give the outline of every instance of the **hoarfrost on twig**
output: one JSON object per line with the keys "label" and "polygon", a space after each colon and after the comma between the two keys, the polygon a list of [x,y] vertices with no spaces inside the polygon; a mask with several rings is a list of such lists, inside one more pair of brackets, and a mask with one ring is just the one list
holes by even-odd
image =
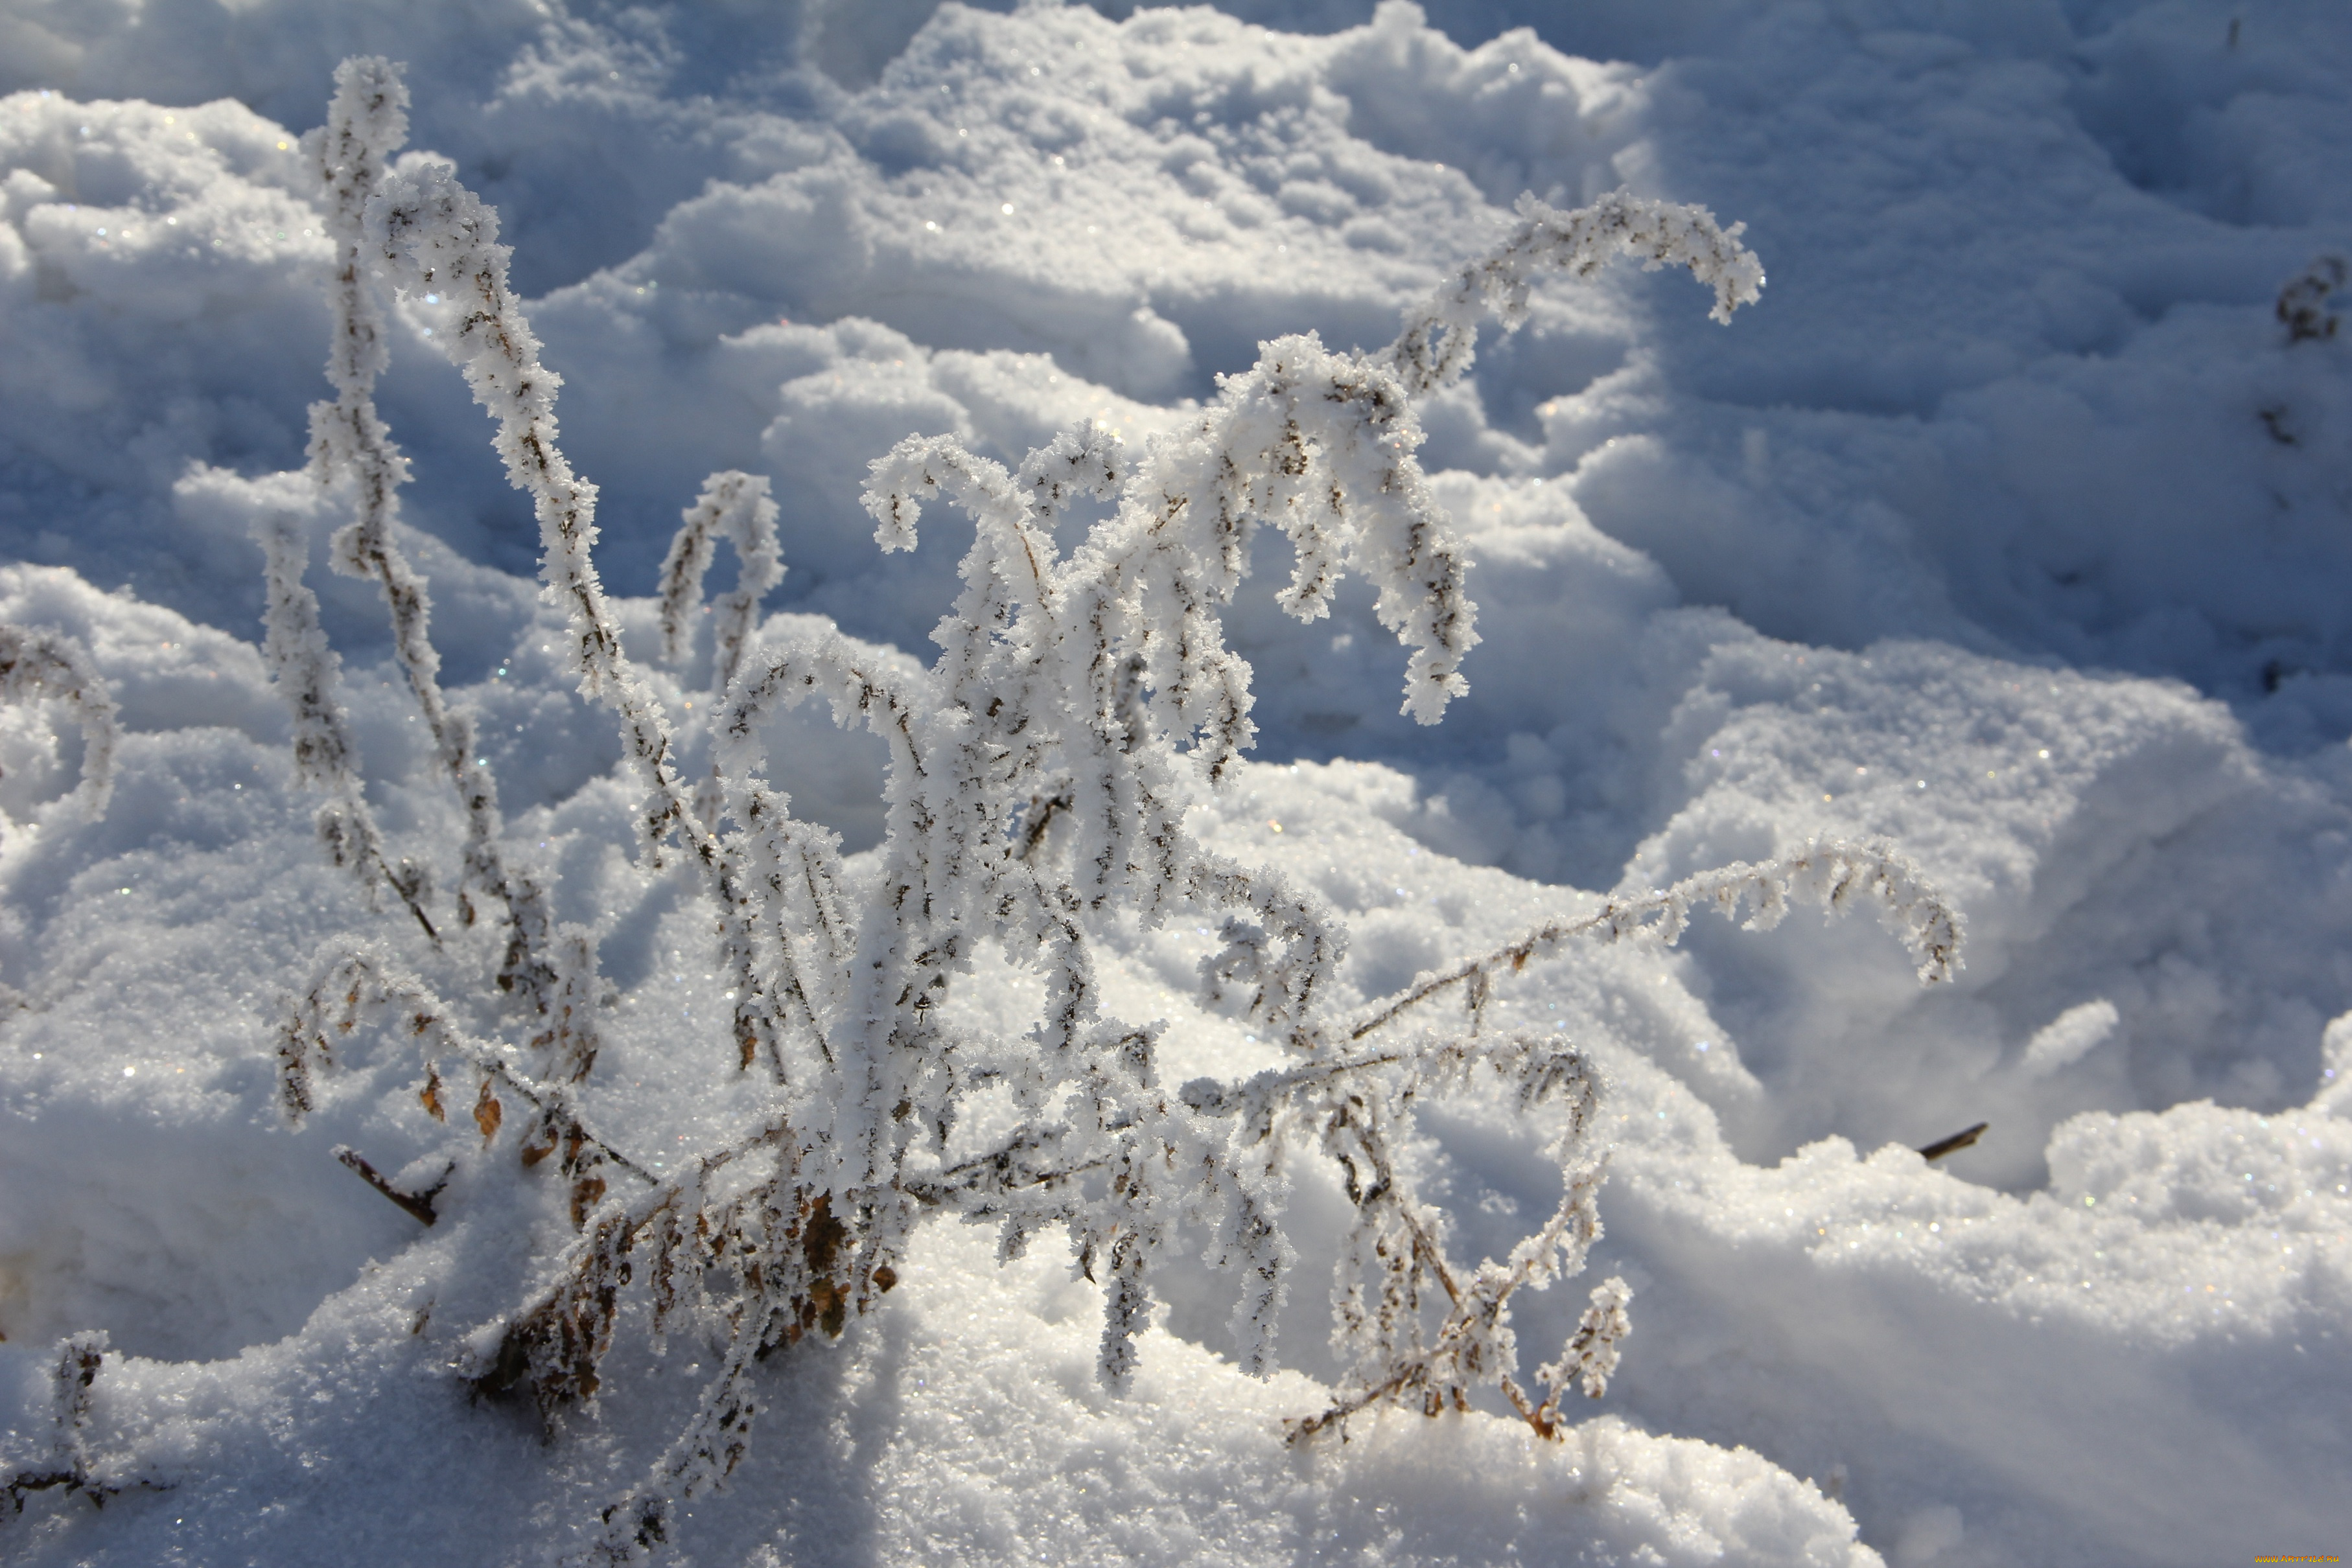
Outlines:
{"label": "hoarfrost on twig", "polygon": [[[367,250],[366,211],[406,132],[406,92],[396,68],[380,57],[360,57],[339,66],[327,122],[302,142],[326,196],[325,231],[336,248],[331,296],[333,316],[327,374],[337,397],[310,408],[311,465],[321,485],[347,479],[355,494],[357,515],[331,541],[330,559],[335,570],[379,584],[391,619],[394,653],[431,738],[436,762],[457,793],[468,824],[456,893],[462,923],[474,921],[468,892],[477,888],[499,902],[506,915],[507,942],[499,970],[499,988],[518,992],[541,1015],[562,979],[549,956],[554,934],[545,891],[535,878],[508,864],[495,777],[477,749],[472,718],[449,705],[439,684],[439,656],[431,641],[429,592],[397,544],[398,491],[409,470],[375,406],[374,383],[388,361],[382,314],[369,288],[375,264]],[[563,1055],[575,1061],[593,1060],[593,1036],[563,1041]]]}
{"label": "hoarfrost on twig", "polygon": [[298,780],[328,794],[316,818],[316,830],[334,865],[350,869],[370,888],[389,887],[400,899],[429,939],[438,942],[437,931],[423,905],[425,878],[420,868],[389,863],[372,809],[368,805],[339,697],[341,664],[320,624],[317,595],[302,581],[308,556],[309,539],[301,519],[285,511],[260,510],[253,517],[253,532],[265,555],[264,657],[292,723],[292,758]]}

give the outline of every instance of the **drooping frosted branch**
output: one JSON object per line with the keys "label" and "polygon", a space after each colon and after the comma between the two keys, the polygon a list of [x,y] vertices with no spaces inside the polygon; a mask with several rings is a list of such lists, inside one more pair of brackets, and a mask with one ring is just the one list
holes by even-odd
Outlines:
{"label": "drooping frosted branch", "polygon": [[1734,919],[1744,903],[1753,909],[1745,925],[1751,930],[1768,930],[1783,919],[1792,900],[1802,899],[1839,914],[1867,899],[1878,906],[1883,921],[1905,946],[1923,983],[1947,982],[1960,966],[1965,923],[1911,861],[1883,848],[1820,840],[1796,854],[1759,864],[1741,862],[1690,877],[1664,891],[1633,898],[1614,898],[1592,915],[1548,923],[1494,950],[1417,979],[1406,991],[1364,1009],[1345,1030],[1347,1039],[1360,1040],[1452,987],[1465,987],[1475,1011],[1490,977],[1554,956],[1570,942],[1588,937],[1612,942],[1640,935],[1670,945],[1679,939],[1692,911],[1710,906]]}
{"label": "drooping frosted branch", "polygon": [[[1465,685],[1457,666],[1476,640],[1460,549],[1429,497],[1412,453],[1421,438],[1407,400],[1388,374],[1303,337],[1269,343],[1251,372],[1232,379],[1192,430],[1154,446],[1140,465],[1091,425],[1033,454],[1016,476],[943,438],[911,438],[875,464],[865,498],[884,549],[912,549],[923,503],[945,497],[973,516],[977,535],[963,565],[964,593],[940,629],[940,696],[970,718],[973,780],[1020,778],[1022,798],[1000,797],[998,810],[1019,812],[1031,800],[1054,801],[1071,825],[1075,892],[1090,908],[1124,896],[1156,918],[1167,899],[1214,884],[1229,908],[1240,883],[1200,873],[1202,858],[1182,828],[1196,777],[1217,781],[1252,738],[1247,665],[1224,646],[1220,612],[1245,574],[1251,532],[1266,519],[1293,538],[1297,565],[1280,601],[1303,620],[1323,614],[1342,571],[1355,569],[1374,580],[1379,616],[1412,649],[1406,709],[1429,723]],[[1078,494],[1115,494],[1119,510],[1065,562],[1055,549],[1050,524]]]}
{"label": "drooping frosted branch", "polygon": [[[687,509],[661,568],[660,616],[666,658],[675,664],[685,657],[690,639],[692,615],[719,538],[729,538],[736,549],[739,564],[735,586],[716,606],[709,691],[723,695],[738,672],[755,625],[759,602],[784,574],[775,528],[778,507],[770,497],[768,478],[727,469],[709,476],[695,505]],[[698,788],[693,803],[696,816],[715,829],[724,804],[724,784],[714,766]]]}
{"label": "drooping frosted branch", "polygon": [[687,509],[661,568],[660,610],[665,657],[674,663],[685,657],[692,613],[719,538],[734,545],[740,560],[735,587],[716,603],[710,689],[723,694],[738,671],[760,601],[785,575],[774,524],[778,514],[766,477],[727,469],[710,475],[694,506]]}
{"label": "drooping frosted branch", "polygon": [[1591,277],[1619,256],[1639,257],[1646,270],[1682,265],[1715,293],[1712,319],[1727,324],[1738,307],[1756,303],[1766,280],[1760,261],[1738,239],[1745,225],[1721,228],[1705,207],[1637,198],[1621,188],[1585,207],[1564,213],[1526,194],[1517,203],[1518,224],[1499,245],[1460,266],[1431,296],[1406,314],[1403,330],[1378,357],[1415,397],[1458,381],[1473,362],[1479,319],[1491,312],[1510,330],[1525,320],[1532,279],[1543,270],[1562,270],[1580,278]]}
{"label": "drooping frosted branch", "polygon": [[113,758],[117,737],[117,706],[81,643],[64,633],[0,623],[0,704],[25,704],[45,699],[59,701],[71,709],[84,741],[80,780],[74,794],[86,819],[95,821],[104,814],[111,795]]}
{"label": "drooping frosted branch", "polygon": [[[1421,1204],[1393,1152],[1398,1108],[1410,1103],[1408,1093],[1380,1094],[1370,1085],[1331,1087],[1310,1102],[1325,1151],[1341,1168],[1356,1218],[1340,1248],[1332,1291],[1334,1349],[1351,1362],[1333,1405],[1318,1415],[1289,1424],[1291,1438],[1299,1441],[1384,1401],[1417,1406],[1426,1416],[1468,1407],[1468,1393],[1477,1385],[1494,1384],[1539,1437],[1558,1437],[1558,1390],[1538,1404],[1517,1384],[1512,1297],[1522,1289],[1540,1290],[1579,1271],[1601,1229],[1596,1205],[1608,1161],[1579,1159],[1574,1149],[1598,1091],[1582,1061],[1574,1058],[1563,1082],[1572,1089],[1561,1201],[1544,1226],[1517,1245],[1505,1261],[1486,1260],[1468,1270],[1448,1259],[1434,1212]],[[1425,1286],[1435,1288],[1439,1317],[1433,1334],[1424,1318]],[[1525,1060],[1543,1053],[1523,1038],[1516,1053]]]}
{"label": "drooping frosted branch", "polygon": [[1620,1345],[1632,1331],[1626,1310],[1633,1292],[1623,1278],[1614,1276],[1591,1289],[1589,1299],[1591,1303],[1559,1360],[1539,1369],[1538,1376],[1554,1389],[1548,1408],[1556,1416],[1559,1397],[1573,1381],[1580,1382],[1588,1398],[1601,1399],[1621,1359]]}

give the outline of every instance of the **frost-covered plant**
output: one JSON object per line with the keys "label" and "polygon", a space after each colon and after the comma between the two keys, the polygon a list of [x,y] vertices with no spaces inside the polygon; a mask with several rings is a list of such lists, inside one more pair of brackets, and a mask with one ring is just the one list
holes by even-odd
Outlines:
{"label": "frost-covered plant", "polygon": [[[425,584],[406,560],[394,536],[407,465],[374,406],[373,385],[387,361],[382,318],[368,287],[372,267],[362,224],[367,205],[387,176],[385,161],[405,137],[405,90],[386,61],[361,59],[339,68],[328,123],[304,139],[303,152],[321,180],[326,233],[336,247],[328,377],[337,397],[311,407],[310,466],[322,485],[346,481],[356,497],[356,517],[332,539],[330,559],[337,571],[379,584],[390,614],[394,658],[415,700],[439,768],[455,788],[468,824],[455,894],[461,924],[476,922],[475,893],[492,898],[503,912],[507,936],[496,977],[500,990],[520,993],[541,1022],[537,1035],[562,1073],[583,1075],[596,1053],[592,1009],[582,1004],[598,992],[584,931],[554,924],[541,881],[509,862],[494,774],[477,752],[471,717],[448,704],[439,684]],[[324,729],[305,705],[325,653],[316,622],[316,602],[299,583],[299,550],[285,546],[269,552],[269,587],[273,661],[295,721],[298,747]],[[417,873],[386,866],[349,773],[312,772],[331,796],[320,826],[338,859],[393,887],[429,931]]]}
{"label": "frost-covered plant", "polygon": [[1679,264],[1716,292],[1711,319],[1727,325],[1739,307],[1756,302],[1766,279],[1759,261],[1738,241],[1744,224],[1720,229],[1705,208],[1643,200],[1621,190],[1565,214],[1525,193],[1516,206],[1520,222],[1500,244],[1462,266],[1408,318],[1399,337],[1379,358],[1413,397],[1423,395],[1457,381],[1471,367],[1480,319],[1492,313],[1509,330],[1525,322],[1532,284],[1542,269],[1556,268],[1579,277],[1591,277],[1619,256],[1639,256],[1647,271]]}
{"label": "frost-covered plant", "polygon": [[[1295,1424],[1301,1437],[1387,1400],[1436,1413],[1490,1385],[1546,1437],[1570,1386],[1601,1395],[1629,1326],[1623,1282],[1607,1281],[1533,1393],[1518,1384],[1511,1299],[1581,1270],[1605,1169],[1584,1135],[1602,1085],[1565,1038],[1486,1027],[1492,981],[1580,940],[1674,939],[1695,907],[1775,921],[1792,899],[1879,902],[1929,980],[1956,962],[1958,924],[1907,864],[1885,851],[1825,843],[1767,866],[1735,866],[1536,932],[1349,1012],[1329,1000],[1347,933],[1319,901],[1271,868],[1243,866],[1196,841],[1187,819],[1251,743],[1249,666],[1224,645],[1221,620],[1265,522],[1286,533],[1296,562],[1282,606],[1312,620],[1349,570],[1371,580],[1380,618],[1409,650],[1404,710],[1431,724],[1465,686],[1460,664],[1476,640],[1463,553],[1418,468],[1415,399],[1465,371],[1483,311],[1516,319],[1537,268],[1588,273],[1621,253],[1690,267],[1728,312],[1757,296],[1761,269],[1706,213],[1617,195],[1576,214],[1523,202],[1518,230],[1411,313],[1398,342],[1377,353],[1335,352],[1309,335],[1274,340],[1186,428],[1136,453],[1094,424],[1067,431],[1010,470],[947,439],[910,439],[874,463],[865,499],[884,549],[914,549],[923,508],[945,501],[975,524],[929,669],[822,626],[755,646],[754,609],[782,568],[762,481],[714,475],[669,551],[660,597],[667,653],[678,657],[717,536],[734,541],[742,573],[717,619],[710,774],[688,783],[677,731],[624,648],[592,558],[596,494],[561,453],[551,373],[510,288],[495,215],[440,166],[389,171],[403,98],[392,67],[346,62],[317,153],[339,243],[337,402],[320,406],[319,469],[357,481],[362,519],[337,538],[336,561],[384,585],[402,662],[469,813],[464,876],[507,904],[509,956],[497,974],[547,1010],[591,1008],[599,982],[584,938],[562,959],[539,888],[506,868],[487,773],[434,684],[423,588],[392,549],[390,512],[401,469],[370,392],[382,355],[366,277],[403,288],[498,424],[497,447],[541,520],[545,589],[568,616],[568,666],[619,721],[641,852],[682,860],[709,902],[733,996],[731,1070],[756,1075],[760,1115],[660,1173],[595,1128],[572,1082],[593,1064],[578,1051],[544,1060],[468,1030],[456,1008],[384,953],[338,951],[289,1016],[280,1044],[281,1103],[293,1120],[313,1109],[316,1079],[365,1028],[407,1037],[424,1060],[417,1096],[435,1119],[471,1121],[456,1148],[382,1186],[403,1192],[436,1165],[511,1147],[520,1167],[561,1174],[572,1235],[522,1300],[468,1335],[458,1370],[481,1392],[526,1395],[548,1421],[595,1397],[628,1291],[643,1293],[650,1332],[709,1339],[716,1368],[688,1426],[604,1519],[593,1555],[625,1562],[666,1538],[680,1500],[723,1479],[742,1456],[759,1402],[756,1360],[812,1333],[836,1335],[902,1278],[915,1229],[937,1215],[994,1227],[1003,1259],[1055,1231],[1107,1298],[1097,1370],[1113,1389],[1130,1380],[1157,1272],[1178,1266],[1187,1236],[1240,1282],[1232,1324],[1242,1365],[1265,1374],[1296,1253],[1284,1229],[1285,1163],[1312,1148],[1334,1161],[1355,1210],[1333,1287],[1334,1338],[1349,1369],[1329,1410]],[[1550,1119],[1565,1190],[1556,1212],[1502,1262],[1457,1263],[1396,1155],[1419,1100],[1489,1077]],[[1220,948],[1201,965],[1197,1005],[1244,1017],[1283,1043],[1286,1063],[1238,1083],[1162,1082],[1167,1023],[1122,1020],[1104,1003],[1095,945],[1119,921],[1158,925],[1179,914],[1219,922]],[[856,867],[767,780],[760,737],[772,713],[815,698],[887,745],[887,836]],[[1038,1002],[1023,1017],[956,1006],[966,977],[1007,968],[1029,976]],[[331,697],[313,622],[279,669]],[[1053,527],[1081,497],[1111,511],[1066,556]]]}

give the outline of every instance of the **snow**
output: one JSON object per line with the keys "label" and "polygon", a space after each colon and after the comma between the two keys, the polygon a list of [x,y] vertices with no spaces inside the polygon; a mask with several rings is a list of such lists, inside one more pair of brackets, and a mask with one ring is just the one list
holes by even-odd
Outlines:
{"label": "snow", "polygon": [[[1763,5],[1238,0],[1223,8],[0,1],[0,621],[85,648],[119,706],[111,801],[96,821],[77,795],[82,743],[65,706],[0,710],[0,1476],[53,1463],[55,1345],[110,1335],[84,1429],[103,1511],[58,1489],[0,1516],[12,1563],[537,1563],[582,1548],[690,1415],[717,1354],[676,1331],[665,1359],[626,1308],[598,1409],[550,1441],[448,1370],[466,1337],[532,1287],[561,1206],[504,1166],[466,1165],[423,1228],[336,1166],[340,1144],[413,1191],[432,1186],[449,1137],[397,1042],[362,1032],[298,1130],[277,1113],[285,1002],[362,943],[437,964],[396,902],[328,863],[261,647],[257,508],[297,519],[353,748],[387,847],[433,864],[447,910],[466,815],[433,768],[374,587],[326,570],[325,537],[350,519],[299,475],[331,321],[325,211],[299,134],[324,115],[336,62],[375,51],[408,62],[415,189],[448,171],[498,208],[573,464],[597,486],[595,567],[649,699],[682,724],[689,789],[708,767],[711,636],[661,662],[660,565],[683,507],[723,468],[772,485],[785,570],[754,647],[813,647],[836,625],[910,677],[961,589],[962,518],[927,511],[920,549],[886,554],[862,502],[869,465],[910,435],[1015,468],[1085,419],[1141,452],[1183,435],[1265,340],[1315,332],[1333,350],[1395,337],[1402,313],[1497,241],[1522,191],[1572,208],[1619,189],[1705,205],[1761,260],[1769,281],[1728,325],[1681,268],[1552,279],[1420,412],[1429,494],[1471,562],[1467,691],[1426,727],[1398,710],[1408,655],[1350,580],[1301,623],[1276,602],[1285,552],[1266,542],[1224,622],[1253,669],[1255,758],[1184,821],[1210,852],[1280,872],[1349,931],[1330,1004],[1342,1010],[1562,918],[1825,836],[1893,844],[1966,912],[1965,967],[1925,988],[1869,919],[1593,945],[1501,979],[1489,1004],[1507,1028],[1558,1029],[1598,1068],[1610,1155],[1588,1275],[1518,1301],[1520,1339],[1550,1356],[1589,1288],[1632,1287],[1623,1362],[1558,1445],[1490,1399],[1465,1413],[1366,1412],[1344,1441],[1285,1442],[1285,1425],[1327,1408],[1348,1363],[1328,1345],[1322,1283],[1351,1215],[1338,1176],[1303,1151],[1285,1167],[1298,1254],[1275,1348],[1286,1370],[1259,1382],[1231,1354],[1232,1277],[1164,1280],[1130,1388],[1097,1381],[1100,1293],[1054,1244],[1001,1266],[987,1237],[937,1222],[914,1232],[901,1283],[834,1345],[807,1340],[756,1375],[765,1409],[730,1482],[677,1515],[668,1561],[2163,1564],[2343,1551],[2352,1452],[2352,333],[2298,339],[2273,308],[2317,256],[2352,255],[2352,26],[2339,5],[2207,0],[1779,0]],[[581,1093],[658,1172],[760,1113],[734,1072],[729,976],[688,869],[637,856],[640,781],[541,598],[530,513],[444,350],[454,315],[418,298],[390,303],[379,402],[413,469],[399,548],[430,581],[443,682],[475,716],[514,862],[551,888],[551,917],[591,933],[616,998]],[[1504,1256],[1559,1200],[1542,1119],[1472,1088],[1423,1105],[1403,1157],[1459,1257]],[[1213,924],[1118,924],[1097,941],[1108,1011],[1170,1020],[1160,1077],[1231,1079],[1278,1063],[1273,1035],[1236,1017],[1195,1012],[1199,964],[1223,945]],[[883,747],[820,704],[764,721],[768,781],[869,868],[884,836]],[[1034,977],[969,976],[966,1017],[1032,1015]],[[1066,554],[1103,510],[1082,500],[1053,536]],[[1974,1145],[1928,1164],[1915,1150],[1981,1121]]]}

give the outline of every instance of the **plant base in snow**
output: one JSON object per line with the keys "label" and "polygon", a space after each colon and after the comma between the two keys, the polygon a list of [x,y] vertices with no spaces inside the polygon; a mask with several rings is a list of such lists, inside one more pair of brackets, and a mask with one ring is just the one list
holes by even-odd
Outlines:
{"label": "plant base in snow", "polygon": [[50,1451],[43,1460],[19,1471],[0,1488],[11,1515],[21,1514],[30,1496],[48,1490],[86,1498],[94,1508],[102,1508],[107,1500],[128,1490],[167,1490],[166,1485],[146,1478],[102,1479],[89,1450],[88,1437],[93,1386],[108,1349],[108,1336],[102,1332],[83,1332],[60,1341],[52,1372],[52,1429]]}

